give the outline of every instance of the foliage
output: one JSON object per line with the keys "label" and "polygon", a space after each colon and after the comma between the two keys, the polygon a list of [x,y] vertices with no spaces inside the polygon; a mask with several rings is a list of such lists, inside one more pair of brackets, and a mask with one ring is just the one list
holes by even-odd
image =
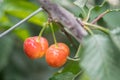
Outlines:
{"label": "foliage", "polygon": [[[53,27],[54,27],[56,37],[58,42],[63,42],[67,44],[70,48],[71,53],[70,57],[71,57],[64,66],[58,69],[52,68],[47,65],[44,58],[35,60],[28,59],[24,53],[22,44],[24,39],[30,36],[33,36],[38,35],[41,29],[46,22],[48,17],[46,12],[44,11],[41,12],[37,14],[26,22],[19,26],[19,27],[9,34],[5,35],[4,37],[0,38],[0,80],[49,80],[102,80],[120,80],[120,57],[119,59],[120,53],[120,6],[113,6],[106,0],[90,0],[94,2],[91,2],[88,0],[51,0],[54,2],[59,4],[75,15],[77,17],[81,18],[84,24],[84,28],[88,31],[89,35],[83,38],[83,41],[80,45],[71,35],[67,36],[62,32],[60,26],[55,23],[54,23]],[[14,0],[1,0],[0,3],[0,33],[4,32],[6,30],[26,17],[31,13],[38,9],[40,5],[37,1],[29,0],[22,0],[18,1]],[[52,34],[49,26],[48,25],[46,29],[44,32],[43,36],[45,36],[52,45],[54,39],[50,39]],[[94,24],[91,22],[95,22]]]}

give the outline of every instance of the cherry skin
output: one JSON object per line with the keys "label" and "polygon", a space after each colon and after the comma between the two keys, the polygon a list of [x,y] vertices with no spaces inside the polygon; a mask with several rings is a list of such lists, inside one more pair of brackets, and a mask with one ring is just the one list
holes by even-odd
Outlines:
{"label": "cherry skin", "polygon": [[60,67],[64,65],[66,63],[67,59],[67,58],[69,54],[68,52],[70,52],[68,47],[65,46],[68,46],[63,43],[57,43],[57,46],[54,44],[50,46],[46,52],[45,58],[46,56],[46,62],[47,62],[49,66],[54,67]]}
{"label": "cherry skin", "polygon": [[43,57],[45,53],[48,48],[48,42],[46,38],[42,37],[39,38],[39,36],[33,36],[35,37],[30,37],[25,40],[24,43],[23,48],[24,46],[24,51],[29,58],[34,59]]}
{"label": "cherry skin", "polygon": [[42,50],[44,53],[45,54],[47,50],[49,45],[47,39],[43,37],[40,37],[40,45],[41,43]]}
{"label": "cherry skin", "polygon": [[57,44],[60,49],[64,50],[67,56],[71,53],[70,52],[69,48],[66,44],[62,43],[59,43]]}

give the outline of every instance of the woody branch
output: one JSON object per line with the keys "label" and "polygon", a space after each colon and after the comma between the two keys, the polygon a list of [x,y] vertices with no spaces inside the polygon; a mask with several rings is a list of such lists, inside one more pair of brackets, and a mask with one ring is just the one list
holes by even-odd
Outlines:
{"label": "woody branch", "polygon": [[56,21],[64,26],[65,30],[66,28],[68,32],[75,38],[80,42],[82,41],[82,38],[88,34],[87,32],[83,27],[80,20],[79,20],[71,13],[59,5],[51,2],[50,0],[39,0],[40,3],[42,7],[48,14],[53,21]]}

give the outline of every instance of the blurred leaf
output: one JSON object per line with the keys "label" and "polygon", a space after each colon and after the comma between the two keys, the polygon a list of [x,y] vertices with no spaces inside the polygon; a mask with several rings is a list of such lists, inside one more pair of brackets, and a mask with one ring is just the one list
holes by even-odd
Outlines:
{"label": "blurred leaf", "polygon": [[75,4],[81,8],[83,8],[86,4],[88,0],[77,0],[73,3]]}
{"label": "blurred leaf", "polygon": [[[0,2],[0,26],[3,26],[3,27],[6,26],[10,25],[10,21],[9,20],[5,14],[4,9],[4,3],[2,2]],[[2,27],[0,27],[0,28],[1,28]]]}
{"label": "blurred leaf", "polygon": [[106,14],[103,18],[104,20],[107,24],[110,29],[112,29],[116,27],[120,27],[120,10],[116,11],[112,10],[114,11],[112,11]]}
{"label": "blurred leaf", "polygon": [[20,0],[21,1],[16,1],[12,0],[14,1],[9,0],[5,0],[4,3],[5,4],[4,7],[5,10],[13,10],[11,9],[16,10],[17,10],[18,7],[18,10],[26,10],[31,11],[29,10],[33,11],[37,9],[38,7],[38,6],[28,1]]}
{"label": "blurred leaf", "polygon": [[68,10],[74,14],[74,15],[79,17],[80,12],[81,14],[81,9],[77,6],[74,4],[73,5],[74,0],[52,0],[58,4],[59,2],[60,5]]}
{"label": "blurred leaf", "polygon": [[94,0],[95,4],[97,5],[101,5],[105,0]]}
{"label": "blurred leaf", "polygon": [[9,60],[9,56],[13,47],[13,42],[12,38],[11,38],[8,36],[7,36],[3,38],[0,38],[0,72],[5,66],[6,68],[6,64],[7,65]]}
{"label": "blurred leaf", "polygon": [[84,73],[80,76],[80,80],[90,80],[88,75]]}
{"label": "blurred leaf", "polygon": [[115,28],[117,29],[112,30],[110,34],[110,38],[111,38],[113,42],[118,48],[120,51],[120,28]]}
{"label": "blurred leaf", "polygon": [[3,7],[2,2],[0,2],[0,21],[4,13],[3,9],[2,5]]}
{"label": "blurred leaf", "polygon": [[109,36],[95,35],[93,36],[92,36],[88,38],[84,39],[83,45],[84,49],[84,52],[81,64],[85,71],[90,77],[91,79],[89,80],[120,80],[120,75],[119,77],[120,71],[120,57],[119,59],[120,53],[117,48],[113,45],[111,40],[107,37]]}
{"label": "blurred leaf", "polygon": [[[19,1],[15,2],[5,2],[5,6],[4,4],[5,10],[7,13],[19,18],[25,18],[26,17],[33,12],[38,8],[40,8],[34,4],[33,4],[29,2],[23,1]],[[30,19],[27,21],[29,21],[35,24],[39,25],[43,25],[43,24],[47,19],[47,17],[45,13],[43,12],[41,12],[37,14]]]}
{"label": "blurred leaf", "polygon": [[[12,1],[17,2],[17,0],[3,0],[5,1],[9,2],[7,1]],[[28,0],[20,0],[23,1],[30,1]]]}
{"label": "blurred leaf", "polygon": [[75,61],[69,60],[68,63],[67,63],[62,71],[62,73],[67,72],[73,72],[71,73],[75,74],[79,73],[81,69],[80,70],[79,61]]}
{"label": "blurred leaf", "polygon": [[1,27],[0,28],[8,27],[7,28],[11,26],[12,23],[10,21],[7,16],[3,15],[2,16],[0,19],[0,26],[3,26]]}
{"label": "blurred leaf", "polygon": [[[50,80],[73,80],[78,74],[80,72],[81,69],[80,70],[79,61],[73,61],[73,60],[69,60],[62,70],[55,74],[52,78],[50,78]],[[60,78],[60,77],[63,77],[63,78]],[[60,78],[60,79],[59,78]]]}
{"label": "blurred leaf", "polygon": [[107,2],[101,5],[94,6],[94,7],[91,12],[90,16],[90,20],[89,21],[91,22],[93,20],[102,13],[108,9],[109,9],[109,6]]}
{"label": "blurred leaf", "polygon": [[10,22],[8,18],[6,17],[8,16],[2,15],[1,19],[0,20],[0,21],[3,25],[8,24],[10,24]]}
{"label": "blurred leaf", "polygon": [[28,30],[26,29],[19,29],[15,30],[16,35],[23,40],[25,40],[28,36],[29,38],[30,34]]}
{"label": "blurred leaf", "polygon": [[[44,27],[46,27],[44,33],[45,33],[49,34],[52,33],[51,28],[48,24],[47,26]],[[57,23],[53,22],[53,27],[55,32],[59,30],[60,28],[60,27]]]}
{"label": "blurred leaf", "polygon": [[65,72],[67,73],[60,74],[53,77],[48,80],[73,80],[74,78],[74,74],[70,72]]}

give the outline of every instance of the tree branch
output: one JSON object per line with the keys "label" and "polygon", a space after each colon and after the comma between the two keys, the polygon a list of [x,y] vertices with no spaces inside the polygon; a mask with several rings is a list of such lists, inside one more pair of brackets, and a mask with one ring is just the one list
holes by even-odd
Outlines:
{"label": "tree branch", "polygon": [[106,14],[110,11],[108,10],[102,13],[90,23],[94,24]]}
{"label": "tree branch", "polygon": [[64,28],[66,28],[74,38],[80,42],[82,41],[83,36],[86,36],[88,34],[86,30],[82,27],[81,22],[77,20],[77,18],[71,13],[59,5],[51,2],[50,0],[39,0],[40,3],[44,10],[49,14],[50,18],[52,18],[53,21],[56,21],[64,26]]}

